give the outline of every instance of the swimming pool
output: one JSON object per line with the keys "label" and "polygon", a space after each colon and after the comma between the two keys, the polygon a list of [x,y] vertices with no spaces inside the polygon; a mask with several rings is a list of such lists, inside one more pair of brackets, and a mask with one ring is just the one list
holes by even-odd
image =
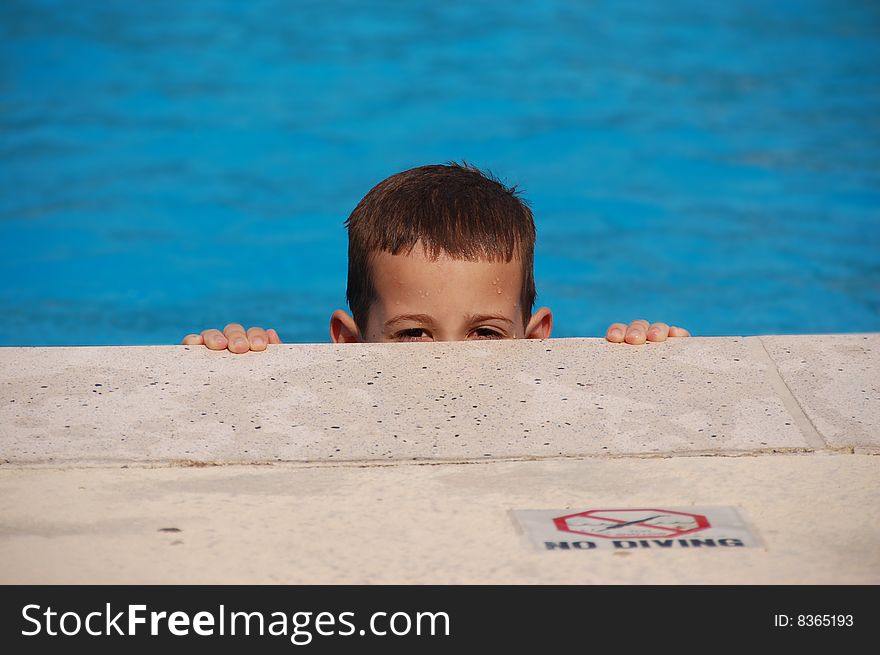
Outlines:
{"label": "swimming pool", "polygon": [[465,159],[522,188],[536,215],[538,302],[555,312],[554,336],[600,336],[610,322],[643,317],[683,325],[696,335],[880,331],[880,5],[870,2],[611,2],[433,3],[125,2],[4,2],[0,7],[0,186],[2,345],[177,344],[184,334],[233,321],[276,328],[287,342],[326,342],[329,313],[345,305],[346,237],[342,223],[365,191],[392,172],[424,164]]}

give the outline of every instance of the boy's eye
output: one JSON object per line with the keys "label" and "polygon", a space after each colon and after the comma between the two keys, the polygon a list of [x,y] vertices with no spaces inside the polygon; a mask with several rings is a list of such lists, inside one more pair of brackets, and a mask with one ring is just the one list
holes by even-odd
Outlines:
{"label": "boy's eye", "polygon": [[481,327],[474,330],[473,334],[478,338],[482,339],[489,338],[503,338],[503,335],[496,330],[491,328]]}
{"label": "boy's eye", "polygon": [[426,337],[430,339],[430,335],[422,328],[408,328],[410,329],[402,330],[395,334],[395,339],[403,341],[411,341],[420,340]]}

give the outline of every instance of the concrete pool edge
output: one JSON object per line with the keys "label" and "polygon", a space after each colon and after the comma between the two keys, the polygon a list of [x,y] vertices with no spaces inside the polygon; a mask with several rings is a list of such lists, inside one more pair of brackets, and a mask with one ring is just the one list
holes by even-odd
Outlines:
{"label": "concrete pool edge", "polygon": [[432,461],[572,457],[659,456],[810,451],[880,452],[880,393],[874,380],[880,368],[880,334],[689,338],[642,346],[610,344],[600,339],[566,339],[480,344],[312,344],[272,346],[268,352],[234,355],[181,346],[82,348],[1,348],[0,459],[4,466],[217,463]]}
{"label": "concrete pool edge", "polygon": [[[0,349],[0,419],[0,583],[125,584],[593,584],[880,584],[880,418],[875,400],[880,334],[812,337],[696,338],[642,347],[619,346],[595,338],[511,343],[343,347],[294,345],[242,357],[181,347]],[[510,517],[513,510],[599,507],[734,507],[756,532],[761,548],[543,554],[530,545]],[[407,444],[387,437],[385,426],[410,426]],[[512,426],[540,437],[511,439]],[[245,429],[223,431],[230,422]]]}

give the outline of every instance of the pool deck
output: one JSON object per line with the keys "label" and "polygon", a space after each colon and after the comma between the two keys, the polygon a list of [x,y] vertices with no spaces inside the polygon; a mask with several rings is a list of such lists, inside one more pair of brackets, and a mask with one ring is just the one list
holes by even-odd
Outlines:
{"label": "pool deck", "polygon": [[[638,346],[610,344],[600,339],[375,345],[272,345],[268,352],[237,355],[184,346],[44,348],[0,348],[0,583],[844,583],[880,584],[880,333],[867,334],[692,338]],[[541,552],[521,534],[510,510],[657,507],[734,506],[763,543],[759,548]]]}

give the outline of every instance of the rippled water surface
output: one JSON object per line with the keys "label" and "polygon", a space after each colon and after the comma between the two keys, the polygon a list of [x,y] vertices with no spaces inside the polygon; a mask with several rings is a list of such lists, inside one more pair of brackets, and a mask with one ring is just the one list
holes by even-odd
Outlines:
{"label": "rippled water surface", "polygon": [[681,324],[702,335],[880,330],[880,6],[875,2],[547,2],[498,3],[336,2],[25,2],[0,2],[0,232],[2,272],[0,345],[175,344],[185,333],[234,321],[277,328],[285,341],[325,342],[331,310],[344,306],[347,243],[342,221],[367,190],[391,173],[418,165],[466,159],[521,187],[536,213],[538,302],[555,309],[555,336],[600,335],[611,321],[644,318]]}

